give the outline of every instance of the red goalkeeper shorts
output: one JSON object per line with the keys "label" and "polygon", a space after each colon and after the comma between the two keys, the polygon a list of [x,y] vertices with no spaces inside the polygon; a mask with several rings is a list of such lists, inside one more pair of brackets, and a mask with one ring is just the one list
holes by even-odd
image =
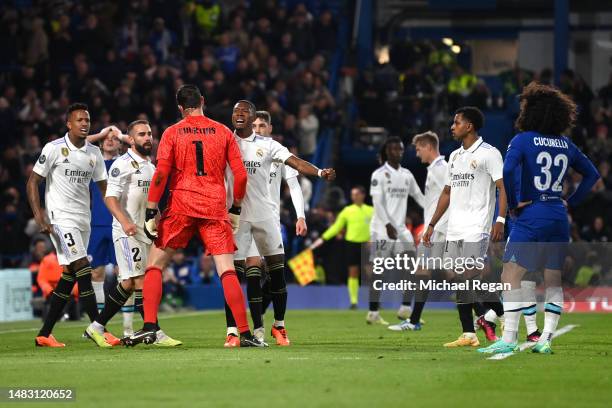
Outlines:
{"label": "red goalkeeper shorts", "polygon": [[219,220],[196,218],[171,212],[172,211],[166,210],[163,215],[158,226],[158,237],[155,241],[155,245],[160,249],[169,248],[176,249],[185,248],[193,236],[197,233],[204,246],[207,255],[233,254],[237,248],[234,239],[231,226],[228,220]]}

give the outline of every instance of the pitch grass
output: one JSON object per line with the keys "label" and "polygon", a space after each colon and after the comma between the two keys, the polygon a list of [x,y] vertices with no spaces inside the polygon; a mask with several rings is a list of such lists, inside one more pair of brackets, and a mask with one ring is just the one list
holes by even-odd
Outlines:
{"label": "pitch grass", "polygon": [[[287,319],[292,346],[285,349],[274,345],[267,349],[224,349],[224,318],[221,312],[193,313],[161,317],[161,323],[166,332],[184,342],[184,346],[172,350],[140,345],[135,348],[97,349],[92,342],[80,338],[86,323],[60,323],[54,335],[68,346],[64,349],[35,349],[33,340],[39,325],[38,321],[0,324],[0,387],[68,387],[76,389],[76,406],[109,407],[198,406],[294,407],[418,406],[513,407],[547,406],[584,407],[609,406],[612,396],[612,361],[610,357],[612,340],[612,315],[578,314],[562,316],[561,325],[575,324],[580,326],[557,339],[553,345],[555,355],[547,356],[524,352],[501,361],[490,361],[472,349],[443,349],[441,344],[457,337],[460,330],[455,311],[425,311],[424,318],[428,321],[421,332],[392,332],[381,326],[366,326],[364,311],[289,311]],[[120,335],[120,319],[116,319],[108,326],[111,331]],[[383,317],[395,322],[393,311],[383,311]]]}

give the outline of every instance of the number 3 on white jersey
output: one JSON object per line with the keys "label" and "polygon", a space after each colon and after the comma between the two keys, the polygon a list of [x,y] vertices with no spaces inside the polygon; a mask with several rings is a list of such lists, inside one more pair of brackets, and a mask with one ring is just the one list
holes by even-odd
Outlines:
{"label": "number 3 on white jersey", "polygon": [[534,184],[537,189],[541,191],[546,191],[550,188],[553,177],[550,170],[552,165],[556,167],[562,166],[562,168],[558,175],[557,179],[552,186],[552,192],[558,192],[562,191],[562,183],[568,164],[568,157],[564,154],[558,154],[553,159],[550,153],[542,150],[538,155],[536,159],[537,164],[543,165],[542,166],[541,170],[543,174],[544,181],[542,181],[542,176],[538,176],[534,177]]}

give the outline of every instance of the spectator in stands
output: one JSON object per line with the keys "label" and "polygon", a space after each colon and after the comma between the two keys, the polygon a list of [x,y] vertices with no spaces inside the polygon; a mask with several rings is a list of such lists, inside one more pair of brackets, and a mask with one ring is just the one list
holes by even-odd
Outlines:
{"label": "spectator in stands", "polygon": [[163,290],[164,296],[163,301],[173,309],[181,307],[184,303],[184,299],[185,293],[184,286],[193,283],[193,279],[190,262],[187,258],[183,250],[181,249],[174,254],[168,267],[164,270],[163,277]]}
{"label": "spectator in stands", "polygon": [[593,220],[591,226],[585,227],[582,233],[582,236],[585,241],[592,242],[609,242],[612,238],[610,231],[606,225],[605,225],[603,217],[597,215]]}
{"label": "spectator in stands", "polygon": [[301,104],[299,110],[297,121],[298,121],[297,128],[297,138],[299,142],[299,151],[300,155],[304,160],[311,161],[313,155],[316,149],[317,137],[319,130],[319,121],[316,116],[312,112],[311,104]]}

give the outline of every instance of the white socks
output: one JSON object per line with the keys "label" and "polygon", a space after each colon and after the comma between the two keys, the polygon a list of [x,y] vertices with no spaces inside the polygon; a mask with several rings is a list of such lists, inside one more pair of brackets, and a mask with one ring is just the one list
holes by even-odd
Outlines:
{"label": "white socks", "polygon": [[536,282],[532,281],[521,281],[521,288],[523,292],[523,315],[525,322],[528,335],[533,333],[538,330],[537,326],[536,315],[536,305],[537,301],[536,296]]}
{"label": "white socks", "polygon": [[96,300],[97,306],[98,311],[100,311],[104,308],[105,300],[104,285],[104,281],[99,282],[93,281],[92,280],[92,284]]}
{"label": "white socks", "polygon": [[228,327],[227,330],[227,335],[229,335],[231,334],[236,336],[237,338],[239,335],[237,327]]}
{"label": "white socks", "polygon": [[134,301],[135,295],[132,293],[122,308],[123,314],[123,327],[124,333],[129,332],[133,332],[133,325],[134,305]]}
{"label": "white socks", "polygon": [[558,324],[563,307],[563,291],[561,287],[550,287],[546,289],[545,302],[546,300],[545,309],[545,320],[543,332],[541,337],[539,343],[550,342]]}
{"label": "white socks", "polygon": [[519,320],[523,306],[522,297],[522,289],[513,289],[508,291],[503,291],[503,300],[505,323],[502,340],[508,343],[517,343]]}

